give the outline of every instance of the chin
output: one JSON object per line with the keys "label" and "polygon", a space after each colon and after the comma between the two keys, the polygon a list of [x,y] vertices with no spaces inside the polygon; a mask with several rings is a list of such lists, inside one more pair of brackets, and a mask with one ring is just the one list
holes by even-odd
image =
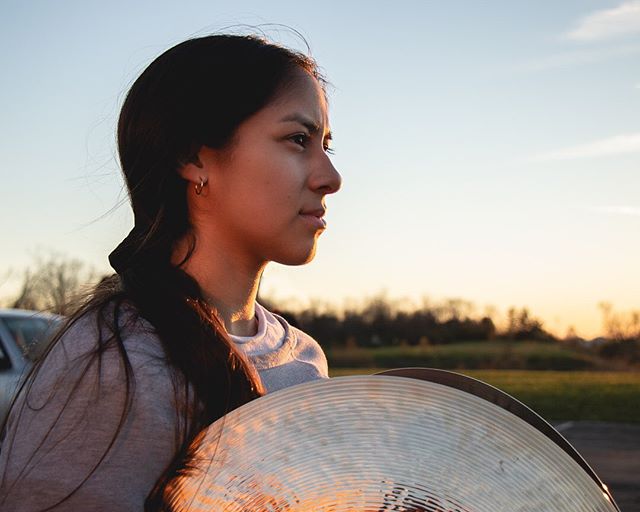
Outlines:
{"label": "chin", "polygon": [[316,252],[316,246],[315,244],[309,249],[305,250],[294,253],[292,252],[285,255],[281,255],[281,257],[273,260],[279,263],[284,265],[293,266],[298,266],[306,264],[310,262],[314,259]]}

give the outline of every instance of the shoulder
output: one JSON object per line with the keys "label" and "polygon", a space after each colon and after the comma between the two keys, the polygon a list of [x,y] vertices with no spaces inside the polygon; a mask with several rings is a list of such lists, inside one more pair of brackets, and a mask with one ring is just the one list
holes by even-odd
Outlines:
{"label": "shoulder", "polygon": [[319,343],[311,336],[299,328],[293,326],[289,326],[289,331],[291,336],[294,340],[294,351],[297,357],[312,357],[324,360],[324,364],[326,365],[326,358],[323,350]]}
{"label": "shoulder", "polygon": [[167,386],[161,385],[172,377],[173,373],[167,360],[160,339],[151,325],[147,322],[130,306],[121,306],[117,312],[109,303],[102,309],[89,311],[70,321],[54,341],[50,349],[35,366],[25,385],[31,396],[57,397],[65,401],[65,395],[73,389],[80,389],[83,394],[102,386],[104,394],[109,390],[109,396],[133,390],[142,393],[149,388],[147,381],[152,380],[158,395]]}
{"label": "shoulder", "polygon": [[302,364],[308,368],[312,368],[313,372],[309,379],[318,378],[328,378],[328,364],[326,356],[320,344],[310,335],[301,329],[291,325],[281,316],[275,315],[281,323],[285,326],[286,336],[286,343],[290,346],[292,360]]}
{"label": "shoulder", "polygon": [[[106,310],[104,316],[94,311],[81,316],[68,326],[28,381],[11,411],[0,455],[0,481],[6,490],[7,483],[20,481],[20,485],[13,488],[11,503],[22,501],[37,506],[53,502],[73,489],[74,483],[92,475],[68,503],[71,509],[91,509],[97,503],[112,503],[116,509],[129,509],[124,504],[135,503],[139,510],[146,495],[177,449],[180,432],[175,394],[175,377],[166,360],[160,340],[149,324],[133,311],[119,312]],[[31,497],[26,489],[46,483],[47,493]],[[123,491],[120,497],[109,494]]]}
{"label": "shoulder", "polygon": [[157,403],[163,403],[166,410],[171,412],[175,407],[173,396],[175,388],[174,381],[179,377],[168,362],[160,339],[151,325],[146,321],[130,306],[123,307],[117,312],[109,304],[105,310],[88,312],[71,321],[63,330],[50,349],[36,365],[34,370],[28,378],[21,393],[23,402],[27,403],[29,412],[44,418],[46,409],[54,412],[61,407],[68,416],[76,409],[83,412],[88,406],[98,409],[106,417],[116,410],[133,407],[134,412],[141,412]]}
{"label": "shoulder", "polygon": [[117,311],[113,305],[107,305],[103,310],[86,313],[70,324],[40,366],[39,370],[32,380],[36,394],[41,394],[43,385],[50,389],[60,389],[62,400],[74,389],[81,389],[83,395],[92,395],[107,408],[128,399],[138,408],[155,407],[157,403],[164,403],[167,410],[173,407],[174,380],[179,377],[169,364],[160,339],[152,325],[141,317],[131,305],[121,305]]}
{"label": "shoulder", "polygon": [[134,306],[124,303],[119,305],[108,304],[97,310],[90,310],[71,322],[60,337],[58,345],[66,352],[69,357],[78,357],[98,349],[106,351],[113,350],[121,343],[129,355],[136,359],[147,357],[164,358],[164,352],[161,341],[152,325],[142,317]]}

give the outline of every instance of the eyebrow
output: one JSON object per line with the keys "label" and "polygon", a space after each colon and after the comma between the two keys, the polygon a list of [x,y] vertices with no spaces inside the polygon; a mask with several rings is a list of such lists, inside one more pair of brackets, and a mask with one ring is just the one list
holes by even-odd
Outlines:
{"label": "eyebrow", "polygon": [[[279,122],[296,122],[302,125],[309,130],[310,134],[315,134],[319,132],[320,128],[319,124],[315,122],[311,119],[299,113],[293,113],[282,118]],[[324,138],[331,140],[332,136],[331,131],[328,131]]]}

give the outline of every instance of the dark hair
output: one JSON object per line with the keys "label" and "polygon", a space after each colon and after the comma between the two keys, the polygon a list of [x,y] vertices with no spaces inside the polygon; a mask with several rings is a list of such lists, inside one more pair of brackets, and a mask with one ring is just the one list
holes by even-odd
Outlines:
{"label": "dark hair", "polygon": [[[232,144],[235,131],[241,123],[262,108],[303,71],[313,76],[324,86],[324,82],[312,58],[252,36],[213,35],[185,41],[164,52],[147,67],[133,84],[124,101],[118,124],[118,146],[121,165],[128,189],[135,219],[134,228],[108,258],[117,274],[103,281],[88,301],[75,313],[54,342],[73,324],[88,313],[96,313],[100,334],[108,325],[108,336],[101,334],[94,356],[99,359],[108,345],[117,345],[125,371],[127,399],[112,444],[120,432],[131,404],[135,381],[122,336],[122,305],[132,304],[141,316],[153,325],[175,376],[176,403],[185,403],[181,423],[184,427],[179,449],[147,499],[145,510],[160,510],[170,482],[184,467],[189,445],[198,432],[231,410],[261,395],[264,391],[256,371],[234,348],[221,320],[205,301],[198,283],[181,269],[197,243],[190,226],[187,204],[187,182],[177,172],[185,163],[193,162],[200,147],[225,148]],[[177,242],[186,239],[190,248],[183,261],[176,265],[171,260]],[[106,451],[93,468],[92,473],[106,456]],[[68,498],[81,486],[77,487],[58,503]],[[33,381],[42,359],[29,380]]]}

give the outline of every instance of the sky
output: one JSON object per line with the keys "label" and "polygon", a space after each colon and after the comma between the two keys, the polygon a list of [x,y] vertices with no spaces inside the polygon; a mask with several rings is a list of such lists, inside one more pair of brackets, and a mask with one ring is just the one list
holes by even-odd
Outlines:
{"label": "sky", "polygon": [[394,1],[376,5],[369,1],[306,3],[287,1],[69,1],[1,0],[0,5],[0,173],[0,217],[3,221],[0,260],[0,297],[14,293],[23,268],[33,264],[34,255],[55,251],[86,262],[101,272],[109,272],[107,255],[130,230],[132,219],[116,158],[115,126],[120,106],[130,84],[155,56],[188,37],[258,25],[270,39],[302,50],[306,47],[294,31],[301,33],[330,81],[330,119],[336,154],[331,158],[344,179],[341,191],[328,198],[327,229],[322,235],[315,261],[302,267],[268,266],[260,292],[280,302],[301,305],[325,302],[340,305],[381,294],[416,305],[459,297],[474,303],[478,314],[493,309],[499,317],[510,307],[527,307],[550,331],[563,336],[572,325],[580,336],[594,337],[603,331],[598,304],[606,300],[619,312],[640,309],[640,123],[640,1],[572,0],[557,2]]}

